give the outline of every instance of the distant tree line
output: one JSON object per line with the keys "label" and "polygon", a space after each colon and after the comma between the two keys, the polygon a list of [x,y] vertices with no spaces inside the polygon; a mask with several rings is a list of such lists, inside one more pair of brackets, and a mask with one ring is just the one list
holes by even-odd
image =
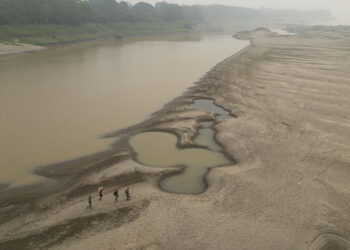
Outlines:
{"label": "distant tree line", "polygon": [[173,22],[180,20],[191,22],[195,22],[200,21],[201,17],[200,10],[195,6],[181,6],[174,4],[169,4],[164,2],[158,3],[154,6],[150,4],[143,2],[138,3],[132,6],[125,2],[117,2],[113,0],[23,0],[0,0],[0,24],[61,24],[76,25],[88,22],[121,22],[119,21],[130,22],[151,21],[158,20],[168,22]]}
{"label": "distant tree line", "polygon": [[190,26],[197,23],[234,22],[259,22],[272,20],[279,21],[281,20],[306,22],[311,21],[328,20],[332,17],[328,11],[317,11],[301,12],[290,10],[251,9],[247,8],[231,7],[219,5],[202,6],[198,5],[192,6],[186,6],[162,2],[152,5],[144,2],[140,2],[134,5],[130,5],[124,1],[120,2],[113,0],[0,0],[0,25],[7,24],[60,24],[77,25],[90,22],[147,22],[151,21],[174,22],[181,21]]}

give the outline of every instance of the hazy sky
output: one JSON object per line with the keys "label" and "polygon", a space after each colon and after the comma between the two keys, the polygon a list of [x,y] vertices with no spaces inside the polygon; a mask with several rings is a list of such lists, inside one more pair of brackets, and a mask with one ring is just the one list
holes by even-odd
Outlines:
{"label": "hazy sky", "polygon": [[[205,5],[212,4],[217,4],[230,5],[259,8],[262,7],[280,9],[296,9],[300,10],[315,9],[327,9],[331,10],[333,15],[342,21],[346,22],[350,25],[350,0],[166,0],[166,2],[171,3],[175,3],[188,5],[199,4]],[[132,0],[128,2],[134,3],[142,1],[152,3],[160,2],[162,0]]]}

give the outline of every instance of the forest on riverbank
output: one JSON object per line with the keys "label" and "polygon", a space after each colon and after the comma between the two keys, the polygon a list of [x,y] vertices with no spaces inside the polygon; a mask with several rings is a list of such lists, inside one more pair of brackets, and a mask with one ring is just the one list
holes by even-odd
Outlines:
{"label": "forest on riverbank", "polygon": [[320,10],[300,12],[291,10],[254,9],[230,6],[214,5],[205,6],[199,5],[189,6],[160,2],[154,5],[143,2],[132,5],[124,1],[120,2],[112,0],[0,0],[0,41],[12,43],[16,41],[41,45],[92,39],[100,37],[111,37],[120,38],[124,36],[135,35],[155,34],[185,32],[198,30],[203,31],[217,31],[229,26],[248,24],[258,24],[269,22],[287,22],[310,23],[318,21],[326,21],[331,19],[331,12],[324,10]]}

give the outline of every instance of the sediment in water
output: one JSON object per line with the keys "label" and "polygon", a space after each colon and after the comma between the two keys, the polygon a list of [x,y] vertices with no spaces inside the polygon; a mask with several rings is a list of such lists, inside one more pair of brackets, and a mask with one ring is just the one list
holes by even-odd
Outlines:
{"label": "sediment in water", "polygon": [[[217,249],[310,249],[312,243],[326,228],[328,232],[335,232],[343,239],[349,241],[350,224],[349,185],[349,116],[350,74],[348,70],[348,59],[350,55],[349,36],[342,32],[342,28],[318,27],[313,30],[300,29],[300,34],[290,37],[282,37],[259,31],[243,35],[252,39],[252,44],[249,48],[219,64],[183,96],[176,99],[145,122],[113,134],[130,136],[147,131],[177,131],[180,146],[192,146],[201,121],[215,120],[215,114],[189,109],[196,98],[213,98],[219,104],[239,118],[220,121],[215,125],[216,137],[227,153],[239,161],[234,167],[215,168],[207,177],[210,187],[200,196],[171,194],[158,190],[158,182],[163,176],[177,170],[145,167],[127,159],[93,171],[95,163],[90,165],[92,171],[75,179],[80,183],[75,188],[98,184],[105,178],[118,175],[125,171],[136,171],[146,178],[131,186],[132,199],[136,201],[147,199],[151,204],[143,210],[140,217],[119,227],[96,231],[92,229],[86,233],[56,244],[56,248],[96,249],[96,243],[106,248],[118,245],[119,249],[165,248],[172,249],[185,248]],[[63,199],[59,212],[53,205],[44,212],[38,210],[24,217],[26,224],[19,218],[0,226],[0,242],[26,237],[71,219],[86,215],[87,211],[81,209],[86,204],[85,193],[67,201]],[[93,212],[102,213],[112,208],[117,203],[111,203],[107,200],[112,198],[113,183],[106,187],[106,199]],[[66,197],[64,191],[57,196]],[[125,150],[126,158],[132,156]],[[127,235],[138,235],[131,238]]]}

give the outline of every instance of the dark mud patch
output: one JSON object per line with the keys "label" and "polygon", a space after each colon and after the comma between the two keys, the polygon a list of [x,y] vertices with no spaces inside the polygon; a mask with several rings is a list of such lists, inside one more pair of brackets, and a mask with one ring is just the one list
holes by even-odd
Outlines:
{"label": "dark mud patch", "polygon": [[[89,190],[89,188],[81,187],[76,183],[79,183],[81,179],[96,171],[100,171],[128,158],[128,155],[116,155],[111,151],[109,151],[80,159],[37,169],[37,174],[56,180],[56,182],[39,183],[37,184],[10,189],[6,188],[0,192],[0,223],[10,220],[29,211],[42,211],[58,203],[62,203],[67,197],[64,195],[72,193],[71,197],[77,196],[80,191],[83,195],[85,190]],[[132,184],[141,181],[140,177],[133,175],[131,176],[123,175],[115,179],[111,178],[104,181],[105,186],[112,185],[116,180],[126,184]],[[44,205],[38,200],[43,200],[46,196],[47,198]],[[11,206],[11,210],[7,208]],[[45,204],[52,204],[48,206]]]}
{"label": "dark mud patch", "polygon": [[340,234],[332,233],[326,233],[318,235],[312,243],[309,249],[312,250],[349,250],[350,248],[350,241],[342,236],[346,232],[344,232]]}
{"label": "dark mud patch", "polygon": [[109,213],[102,213],[89,216],[81,217],[70,220],[62,224],[51,227],[40,232],[35,233],[22,238],[19,238],[2,242],[0,242],[0,249],[6,250],[13,249],[46,249],[53,246],[75,237],[81,237],[82,235],[87,233],[91,235],[94,232],[99,232],[118,227],[126,223],[129,223],[137,219],[140,215],[141,211],[147,208],[150,203],[149,201],[143,201],[131,206],[123,207]]}
{"label": "dark mud patch", "polygon": [[[119,175],[102,181],[99,185],[105,187],[122,187],[127,186],[141,182],[145,181],[146,176],[147,174],[142,173],[138,171],[134,171],[134,172]],[[93,192],[97,192],[96,184],[92,185],[79,186],[66,194],[67,199],[68,198],[72,198],[93,193]]]}
{"label": "dark mud patch", "polygon": [[328,242],[319,249],[322,250],[348,250],[348,248],[346,248],[343,246],[342,246],[335,242],[329,241],[331,242]]}

